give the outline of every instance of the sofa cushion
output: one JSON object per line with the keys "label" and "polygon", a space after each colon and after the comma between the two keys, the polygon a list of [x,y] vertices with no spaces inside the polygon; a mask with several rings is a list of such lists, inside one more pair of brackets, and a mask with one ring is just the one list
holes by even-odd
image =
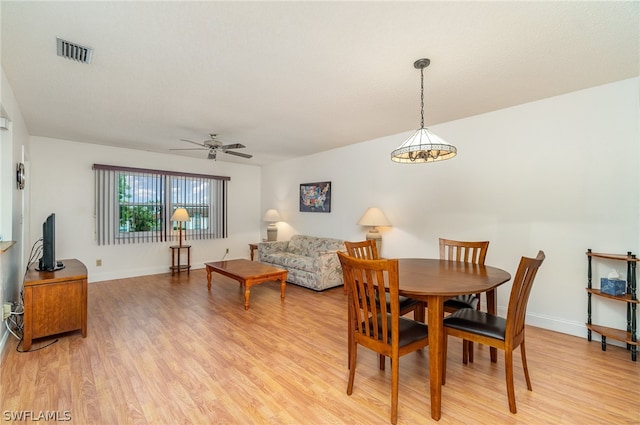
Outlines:
{"label": "sofa cushion", "polygon": [[293,235],[289,243],[287,250],[289,252],[295,254],[312,257],[318,257],[322,252],[333,251],[344,249],[344,242],[338,239],[314,237],[315,236],[299,235]]}
{"label": "sofa cushion", "polygon": [[259,259],[264,262],[275,264],[286,268],[304,270],[302,271],[312,272],[317,271],[316,262],[314,258],[306,256],[295,254],[288,252],[278,252],[267,254]]}
{"label": "sofa cushion", "polygon": [[306,255],[306,253],[302,245],[302,240],[300,237],[296,237],[296,235],[294,235],[289,242],[288,246],[287,247],[287,252],[298,255]]}

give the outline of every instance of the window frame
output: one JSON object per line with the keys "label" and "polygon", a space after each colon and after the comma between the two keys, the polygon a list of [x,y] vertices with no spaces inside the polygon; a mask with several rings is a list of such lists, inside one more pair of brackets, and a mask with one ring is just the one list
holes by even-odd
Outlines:
{"label": "window frame", "polygon": [[[95,175],[95,195],[96,239],[99,245],[152,242],[161,242],[177,240],[177,233],[170,218],[176,208],[183,207],[190,211],[202,209],[207,210],[207,227],[198,226],[194,229],[194,224],[186,223],[188,228],[183,227],[183,234],[189,239],[214,239],[227,237],[227,197],[229,176],[222,176],[117,166],[100,164],[93,164]],[[153,230],[122,232],[120,224],[121,206],[151,205],[161,211],[156,213],[159,229]],[[155,202],[137,198],[123,203],[120,194],[120,177],[123,174],[127,176],[143,176],[160,177],[160,181],[151,186],[151,190],[163,192],[155,197],[159,200]],[[197,191],[198,195],[194,195],[197,185],[205,186],[205,191]],[[140,190],[136,187],[133,191]]]}

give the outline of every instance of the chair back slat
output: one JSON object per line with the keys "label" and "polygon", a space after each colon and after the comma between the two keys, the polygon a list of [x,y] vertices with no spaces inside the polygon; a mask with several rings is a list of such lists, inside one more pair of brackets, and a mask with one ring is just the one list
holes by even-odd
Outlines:
{"label": "chair back slat", "polygon": [[514,338],[524,330],[527,306],[530,293],[538,270],[545,258],[544,251],[539,251],[535,258],[522,257],[517,270],[512,286],[507,313],[507,326],[505,335],[506,339],[510,339]]}
{"label": "chair back slat", "polygon": [[449,239],[439,238],[439,245],[440,259],[462,262],[473,264],[484,265],[489,244],[489,241],[471,241],[473,242],[451,240]]}
{"label": "chair back slat", "polygon": [[345,241],[345,246],[347,251],[349,255],[356,258],[365,259],[379,259],[379,257],[375,240],[372,239],[359,242],[353,242]]}

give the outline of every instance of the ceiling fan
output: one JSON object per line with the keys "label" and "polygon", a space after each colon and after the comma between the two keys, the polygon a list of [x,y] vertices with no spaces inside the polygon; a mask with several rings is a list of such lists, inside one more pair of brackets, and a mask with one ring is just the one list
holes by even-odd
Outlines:
{"label": "ceiling fan", "polygon": [[245,148],[244,144],[237,143],[224,145],[222,141],[218,140],[216,134],[210,134],[210,139],[204,141],[200,143],[185,139],[179,139],[182,141],[194,144],[200,146],[199,148],[193,148],[171,149],[169,150],[209,150],[208,159],[216,160],[218,151],[228,154],[246,158],[252,158],[252,155],[240,152],[232,151],[235,149]]}

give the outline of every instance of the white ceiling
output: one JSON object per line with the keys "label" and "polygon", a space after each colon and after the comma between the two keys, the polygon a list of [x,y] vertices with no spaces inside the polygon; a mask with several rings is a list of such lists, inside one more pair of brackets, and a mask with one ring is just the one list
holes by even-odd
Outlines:
{"label": "white ceiling", "polygon": [[[217,159],[261,165],[416,129],[420,123],[420,73],[412,66],[416,58],[429,57],[432,65],[425,70],[425,122],[428,126],[640,75],[640,1],[567,2],[192,2],[180,1],[34,2],[1,0],[1,63],[32,135],[206,158],[206,151],[172,151],[168,149],[194,147],[178,139],[202,141],[215,132],[225,143],[244,143],[253,160],[220,154]],[[88,65],[56,56],[56,36],[94,49],[93,62]]]}

